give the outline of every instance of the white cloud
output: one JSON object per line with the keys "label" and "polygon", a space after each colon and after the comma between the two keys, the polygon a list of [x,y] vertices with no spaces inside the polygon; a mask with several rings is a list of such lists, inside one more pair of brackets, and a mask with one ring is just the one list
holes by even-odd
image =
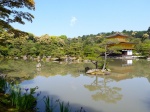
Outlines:
{"label": "white cloud", "polygon": [[76,24],[77,18],[76,17],[72,17],[70,21],[70,26],[72,26],[72,27]]}

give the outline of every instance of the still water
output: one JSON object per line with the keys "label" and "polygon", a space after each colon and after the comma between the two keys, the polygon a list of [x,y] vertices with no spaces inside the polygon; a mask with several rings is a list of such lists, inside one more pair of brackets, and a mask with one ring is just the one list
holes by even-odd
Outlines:
{"label": "still water", "polygon": [[[72,63],[68,64],[66,63],[42,62],[42,67],[37,69],[36,66],[37,62],[19,61],[14,61],[8,60],[10,61],[0,61],[1,66],[5,67],[10,69],[8,75],[12,77],[23,77],[22,80],[19,80],[20,85],[24,88],[29,88],[38,86],[40,88],[35,92],[42,94],[38,98],[38,102],[37,107],[43,112],[44,108],[44,104],[43,99],[44,96],[49,96],[54,102],[58,99],[67,103],[68,101],[73,111],[74,110],[78,110],[82,107],[88,112],[150,112],[150,62],[145,60],[115,60],[109,62],[109,67],[113,72],[109,75],[104,76],[96,75],[89,75],[84,73],[84,68],[88,66],[92,68],[94,66],[90,63]],[[23,80],[23,78],[28,78],[28,80]]]}

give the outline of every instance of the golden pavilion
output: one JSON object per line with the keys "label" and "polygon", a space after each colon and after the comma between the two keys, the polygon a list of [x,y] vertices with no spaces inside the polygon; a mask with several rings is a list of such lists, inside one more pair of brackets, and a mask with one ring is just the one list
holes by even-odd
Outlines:
{"label": "golden pavilion", "polygon": [[121,33],[117,33],[109,36],[106,36],[107,39],[115,40],[118,41],[117,44],[112,44],[109,46],[116,46],[121,48],[121,50],[122,54],[120,55],[125,56],[132,56],[133,54],[132,50],[134,49],[135,44],[130,42],[129,41],[129,36],[125,35]]}

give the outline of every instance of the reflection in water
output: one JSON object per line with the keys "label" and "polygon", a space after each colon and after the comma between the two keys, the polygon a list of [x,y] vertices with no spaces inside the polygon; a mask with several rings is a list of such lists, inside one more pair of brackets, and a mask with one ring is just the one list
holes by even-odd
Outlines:
{"label": "reflection in water", "polygon": [[[76,63],[72,64],[62,63],[63,64],[48,62],[41,62],[42,66],[40,68],[36,68],[36,66],[37,62],[33,61],[28,62],[30,61],[14,60],[5,60],[0,62],[0,69],[7,69],[8,73],[7,72],[8,76],[15,77],[21,77],[25,76],[26,77],[30,76],[30,78],[36,77],[37,75],[41,75],[46,77],[58,75],[60,74],[64,76],[67,74],[69,74],[74,77],[79,77],[81,72],[83,72],[85,67],[87,67],[94,68],[93,64],[87,63],[89,64],[83,63]],[[123,81],[123,77],[127,79],[129,79],[135,77],[149,77],[150,75],[150,68],[149,70],[150,63],[149,61],[141,60],[135,61],[137,60],[132,60],[132,65],[128,66],[122,66],[124,63],[124,65],[127,64],[127,60],[113,60],[115,61],[110,61],[108,66],[112,71],[112,75],[117,78],[114,78],[116,81],[118,77],[122,78]],[[129,63],[131,61],[130,59]]]}
{"label": "reflection in water", "polygon": [[129,59],[125,60],[121,60],[123,61],[122,66],[131,66],[133,64],[133,60],[132,59]]}
{"label": "reflection in water", "polygon": [[111,87],[107,84],[113,81],[112,79],[107,79],[104,75],[103,79],[102,77],[100,81],[98,80],[98,76],[95,76],[96,78],[93,83],[90,84],[92,85],[84,85],[84,87],[88,89],[90,91],[95,91],[97,92],[93,95],[92,96],[93,100],[98,101],[98,100],[102,100],[109,103],[115,103],[120,100],[121,100],[122,96],[119,92],[121,91],[121,88],[117,87]]}
{"label": "reflection in water", "polygon": [[132,65],[133,61],[134,60],[127,60],[127,65]]}
{"label": "reflection in water", "polygon": [[120,65],[126,61],[124,60],[115,60],[114,62],[110,63],[110,68],[111,68],[113,72],[111,76],[109,76],[113,78],[113,79],[118,81],[126,79],[130,79],[138,77],[144,77],[148,79],[149,81],[150,77],[150,62],[145,60],[131,60],[133,61],[132,65],[128,66],[122,66]]}
{"label": "reflection in water", "polygon": [[[132,64],[126,60],[118,60],[110,61],[108,66],[112,72],[110,75],[104,76],[92,76],[88,75],[83,72],[85,67],[95,68],[92,64],[88,63],[89,64],[83,63],[77,63],[69,64],[63,63],[41,62],[42,66],[40,68],[36,68],[37,62],[33,61],[29,62],[30,61],[14,60],[4,60],[0,62],[0,70],[6,70],[8,76],[14,77],[15,80],[18,80],[17,76],[22,79],[18,81],[22,86],[29,87],[34,87],[39,86],[39,91],[42,91],[43,94],[40,97],[43,98],[43,95],[50,95],[56,99],[60,99],[65,102],[69,101],[70,104],[91,108],[90,109],[84,108],[88,112],[149,112],[148,103],[142,102],[146,100],[145,99],[149,98],[150,90],[150,62],[145,60],[132,60]],[[45,104],[38,104],[42,106]],[[76,106],[74,107],[81,108]]]}

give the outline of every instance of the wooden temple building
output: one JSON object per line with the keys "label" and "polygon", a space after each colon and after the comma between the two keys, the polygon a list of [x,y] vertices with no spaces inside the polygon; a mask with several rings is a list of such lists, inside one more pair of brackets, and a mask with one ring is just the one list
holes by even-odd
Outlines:
{"label": "wooden temple building", "polygon": [[131,57],[133,54],[132,50],[134,49],[135,44],[130,42],[129,41],[129,36],[125,35],[121,33],[117,33],[109,36],[106,36],[107,39],[109,39],[117,41],[116,45],[115,43],[110,45],[111,46],[118,46],[116,47],[120,48],[121,52],[121,54],[119,54],[120,56]]}

